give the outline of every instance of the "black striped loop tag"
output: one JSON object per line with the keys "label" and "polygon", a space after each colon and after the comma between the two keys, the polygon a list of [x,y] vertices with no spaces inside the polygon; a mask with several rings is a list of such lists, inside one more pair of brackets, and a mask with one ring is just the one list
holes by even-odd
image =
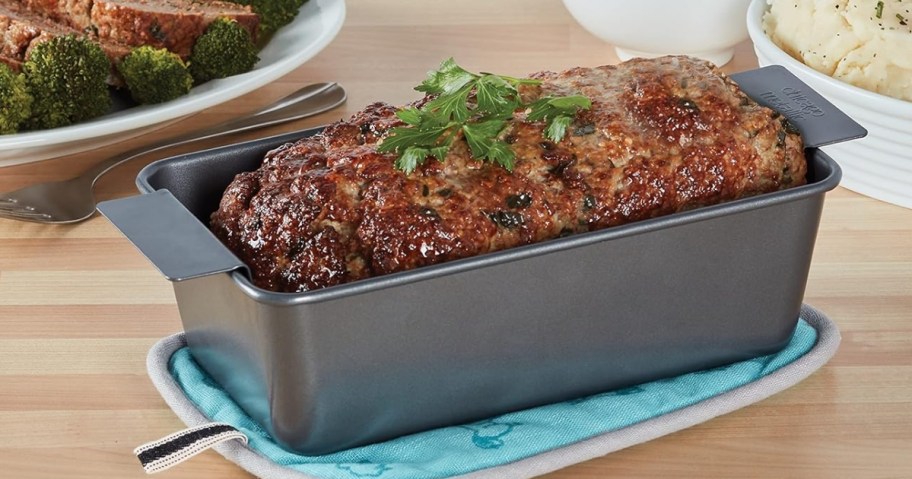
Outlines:
{"label": "black striped loop tag", "polygon": [[224,423],[210,423],[183,430],[156,441],[144,444],[136,448],[134,452],[146,473],[151,474],[166,470],[224,441],[237,439],[246,444],[248,439],[245,435],[232,426]]}

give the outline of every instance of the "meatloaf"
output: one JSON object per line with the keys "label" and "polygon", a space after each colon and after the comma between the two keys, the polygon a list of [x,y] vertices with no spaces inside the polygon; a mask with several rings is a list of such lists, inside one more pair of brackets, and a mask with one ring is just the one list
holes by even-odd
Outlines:
{"label": "meatloaf", "polygon": [[91,22],[99,39],[111,40],[131,45],[149,45],[159,48],[165,48],[179,55],[183,58],[188,58],[197,39],[203,34],[210,23],[219,18],[230,18],[246,29],[255,40],[260,18],[253,13],[250,7],[222,1],[206,0],[94,0],[91,12]]}
{"label": "meatloaf", "polygon": [[114,64],[128,54],[133,46],[147,45],[167,49],[187,60],[197,39],[216,18],[231,18],[249,31],[255,40],[260,18],[247,6],[219,0],[0,0],[0,60],[17,69],[24,59],[30,46],[54,37],[69,34],[84,35],[100,44]]}
{"label": "meatloaf", "polygon": [[[39,12],[26,8],[23,2],[18,2],[11,0],[0,0],[0,61],[8,65],[16,71],[20,70],[30,51],[35,45],[59,36],[72,35],[83,35],[82,31],[68,24],[58,22],[44,16]],[[130,52],[130,47],[113,41],[103,41],[99,43],[106,54],[112,61],[119,60]]]}
{"label": "meatloaf", "polygon": [[528,101],[544,95],[558,96],[582,94],[593,100],[591,109],[577,113],[566,137],[556,144],[543,138],[544,123],[525,121],[525,112],[517,111],[503,137],[517,155],[514,172],[473,159],[464,141],[457,141],[443,162],[428,161],[409,176],[394,168],[394,155],[377,151],[377,145],[392,127],[402,126],[391,105],[376,102],[347,120],[329,125],[321,134],[269,151],[259,169],[239,174],[225,191],[219,209],[211,215],[211,230],[250,267],[256,286],[285,293],[311,290],[663,215],[803,184],[807,169],[800,137],[781,115],[749,99],[735,83],[709,63],[685,57],[666,57],[654,60],[636,59],[618,65],[534,74],[541,85],[523,87],[520,93]]}

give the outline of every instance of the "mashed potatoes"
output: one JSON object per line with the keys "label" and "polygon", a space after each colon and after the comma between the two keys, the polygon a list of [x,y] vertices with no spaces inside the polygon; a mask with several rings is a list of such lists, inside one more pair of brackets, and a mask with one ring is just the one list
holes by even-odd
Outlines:
{"label": "mashed potatoes", "polygon": [[912,102],[912,0],[767,0],[771,7],[764,19],[764,30],[778,46],[797,59],[818,71],[865,89]]}

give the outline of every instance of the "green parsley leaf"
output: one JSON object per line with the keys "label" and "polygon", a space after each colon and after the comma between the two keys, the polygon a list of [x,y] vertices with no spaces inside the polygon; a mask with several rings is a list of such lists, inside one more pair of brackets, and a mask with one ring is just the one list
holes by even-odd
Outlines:
{"label": "green parsley leaf", "polygon": [[428,157],[432,156],[441,162],[445,160],[445,156],[449,149],[448,145],[438,147],[427,148],[416,146],[411,146],[405,149],[395,162],[394,166],[407,174],[411,174],[418,166],[426,163]]}
{"label": "green parsley leaf", "polygon": [[431,156],[433,156],[439,161],[444,162],[449,149],[449,144],[447,144],[442,146],[436,147],[429,150]]}
{"label": "green parsley leaf", "polygon": [[481,75],[489,75],[496,76],[506,81],[512,85],[516,86],[523,85],[537,85],[542,84],[540,80],[525,78],[521,79],[507,76],[503,75],[495,75],[491,73],[487,72],[481,72]]}
{"label": "green parsley leaf", "polygon": [[406,109],[399,110],[395,113],[397,117],[408,125],[417,126],[421,123],[421,114],[418,109],[412,108],[408,108]]}
{"label": "green parsley leaf", "polygon": [[529,121],[540,121],[545,119],[549,113],[553,114],[554,110],[553,107],[549,104],[550,98],[544,97],[537,100],[530,105],[529,110],[530,110],[526,118]]}
{"label": "green parsley leaf", "polygon": [[562,110],[573,109],[587,109],[591,108],[591,100],[585,96],[579,95],[575,95],[571,96],[559,97],[549,99],[548,104],[556,108]]}
{"label": "green parsley leaf", "polygon": [[545,131],[545,136],[552,141],[556,143],[560,142],[564,137],[569,126],[574,118],[566,115],[560,115],[551,119]]}
{"label": "green parsley leaf", "polygon": [[530,107],[530,112],[526,118],[530,121],[537,121],[544,120],[561,115],[574,115],[580,109],[587,109],[591,108],[591,102],[587,97],[575,95],[577,96],[557,97],[559,98],[545,97],[541,98],[533,103]]}
{"label": "green parsley leaf", "polygon": [[544,136],[558,143],[565,135],[577,112],[591,107],[591,101],[584,96],[546,97],[529,104],[523,103],[518,92],[519,85],[540,85],[540,80],[516,78],[488,73],[472,73],[457,65],[450,57],[435,70],[428,73],[427,78],[415,88],[433,97],[420,108],[408,108],[397,111],[396,116],[408,126],[392,128],[377,148],[379,152],[397,154],[394,166],[408,174],[432,157],[444,162],[450,148],[461,132],[474,158],[501,166],[510,171],[514,168],[515,152],[501,137],[516,112],[528,110],[527,121],[546,121]]}
{"label": "green parsley leaf", "polygon": [[465,137],[474,157],[499,165],[511,172],[514,167],[515,153],[507,143],[497,138],[506,127],[506,121],[494,119],[471,125],[467,124],[462,127]]}
{"label": "green parsley leaf", "polygon": [[497,119],[493,119],[489,120],[478,122],[478,123],[463,125],[470,128],[475,133],[490,137],[496,137],[501,133],[506,125],[506,121]]}
{"label": "green parsley leaf", "polygon": [[505,126],[505,122],[501,120],[490,120],[485,122],[473,124],[466,124],[462,126],[462,131],[474,157],[483,159],[487,157],[489,151],[497,140],[497,137]]}
{"label": "green parsley leaf", "polygon": [[403,171],[407,174],[412,173],[417,167],[417,166],[425,163],[430,153],[429,149],[415,146],[410,146],[404,150],[396,161],[395,166],[398,169]]}
{"label": "green parsley leaf", "polygon": [[426,80],[415,89],[419,91],[431,94],[449,94],[458,90],[470,82],[475,80],[478,76],[471,73],[465,70],[456,64],[452,57],[441,63],[437,70],[429,72]]}
{"label": "green parsley leaf", "polygon": [[451,121],[449,117],[442,114],[438,111],[423,110],[419,110],[421,116],[419,126],[420,129],[443,128],[448,128],[455,125],[455,123]]}
{"label": "green parsley leaf", "polygon": [[442,116],[451,118],[453,121],[461,123],[467,120],[470,115],[467,104],[467,99],[472,88],[464,87],[450,95],[440,95],[437,98],[426,104],[425,108],[436,112]]}
{"label": "green parsley leaf", "polygon": [[475,132],[471,125],[463,125],[462,130],[474,158],[483,158],[493,143],[494,139],[486,136],[479,132]]}
{"label": "green parsley leaf", "polygon": [[425,130],[415,128],[397,127],[390,130],[390,135],[378,147],[378,151],[383,152],[396,152],[402,154],[407,149],[412,146],[432,146],[436,145],[438,138],[448,129],[445,127],[438,127]]}
{"label": "green parsley leaf", "polygon": [[586,97],[578,95],[554,98],[550,97],[544,97],[534,102],[530,107],[530,111],[526,118],[529,121],[546,121],[545,136],[556,143],[563,139],[569,126],[572,122],[573,116],[581,109],[591,109],[591,101]]}
{"label": "green parsley leaf", "polygon": [[476,98],[478,110],[496,116],[502,112],[508,112],[511,116],[513,111],[520,106],[518,102],[518,91],[506,81],[494,75],[487,74],[479,79],[476,85]]}
{"label": "green parsley leaf", "polygon": [[514,164],[515,154],[508,144],[502,141],[496,141],[491,146],[486,155],[485,159],[499,165],[508,171],[512,172],[514,168]]}

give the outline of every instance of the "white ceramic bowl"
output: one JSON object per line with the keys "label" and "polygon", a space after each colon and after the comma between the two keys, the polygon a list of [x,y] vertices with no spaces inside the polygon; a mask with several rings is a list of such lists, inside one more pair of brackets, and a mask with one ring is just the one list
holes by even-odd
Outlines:
{"label": "white ceramic bowl", "polygon": [[732,58],[734,46],[748,37],[743,18],[750,0],[563,0],[564,5],[580,25],[595,36],[615,46],[618,55],[623,61],[635,57],[654,57],[671,54],[685,54],[708,60],[722,66]]}
{"label": "white ceramic bowl", "polygon": [[861,89],[816,71],[793,58],[772,42],[764,32],[762,25],[762,17],[768,8],[766,0],[753,0],[748,11],[748,30],[761,66],[777,64],[785,67],[855,120],[864,126],[869,132],[866,138],[822,148],[843,168],[842,186],[868,196],[912,209],[912,103]]}

